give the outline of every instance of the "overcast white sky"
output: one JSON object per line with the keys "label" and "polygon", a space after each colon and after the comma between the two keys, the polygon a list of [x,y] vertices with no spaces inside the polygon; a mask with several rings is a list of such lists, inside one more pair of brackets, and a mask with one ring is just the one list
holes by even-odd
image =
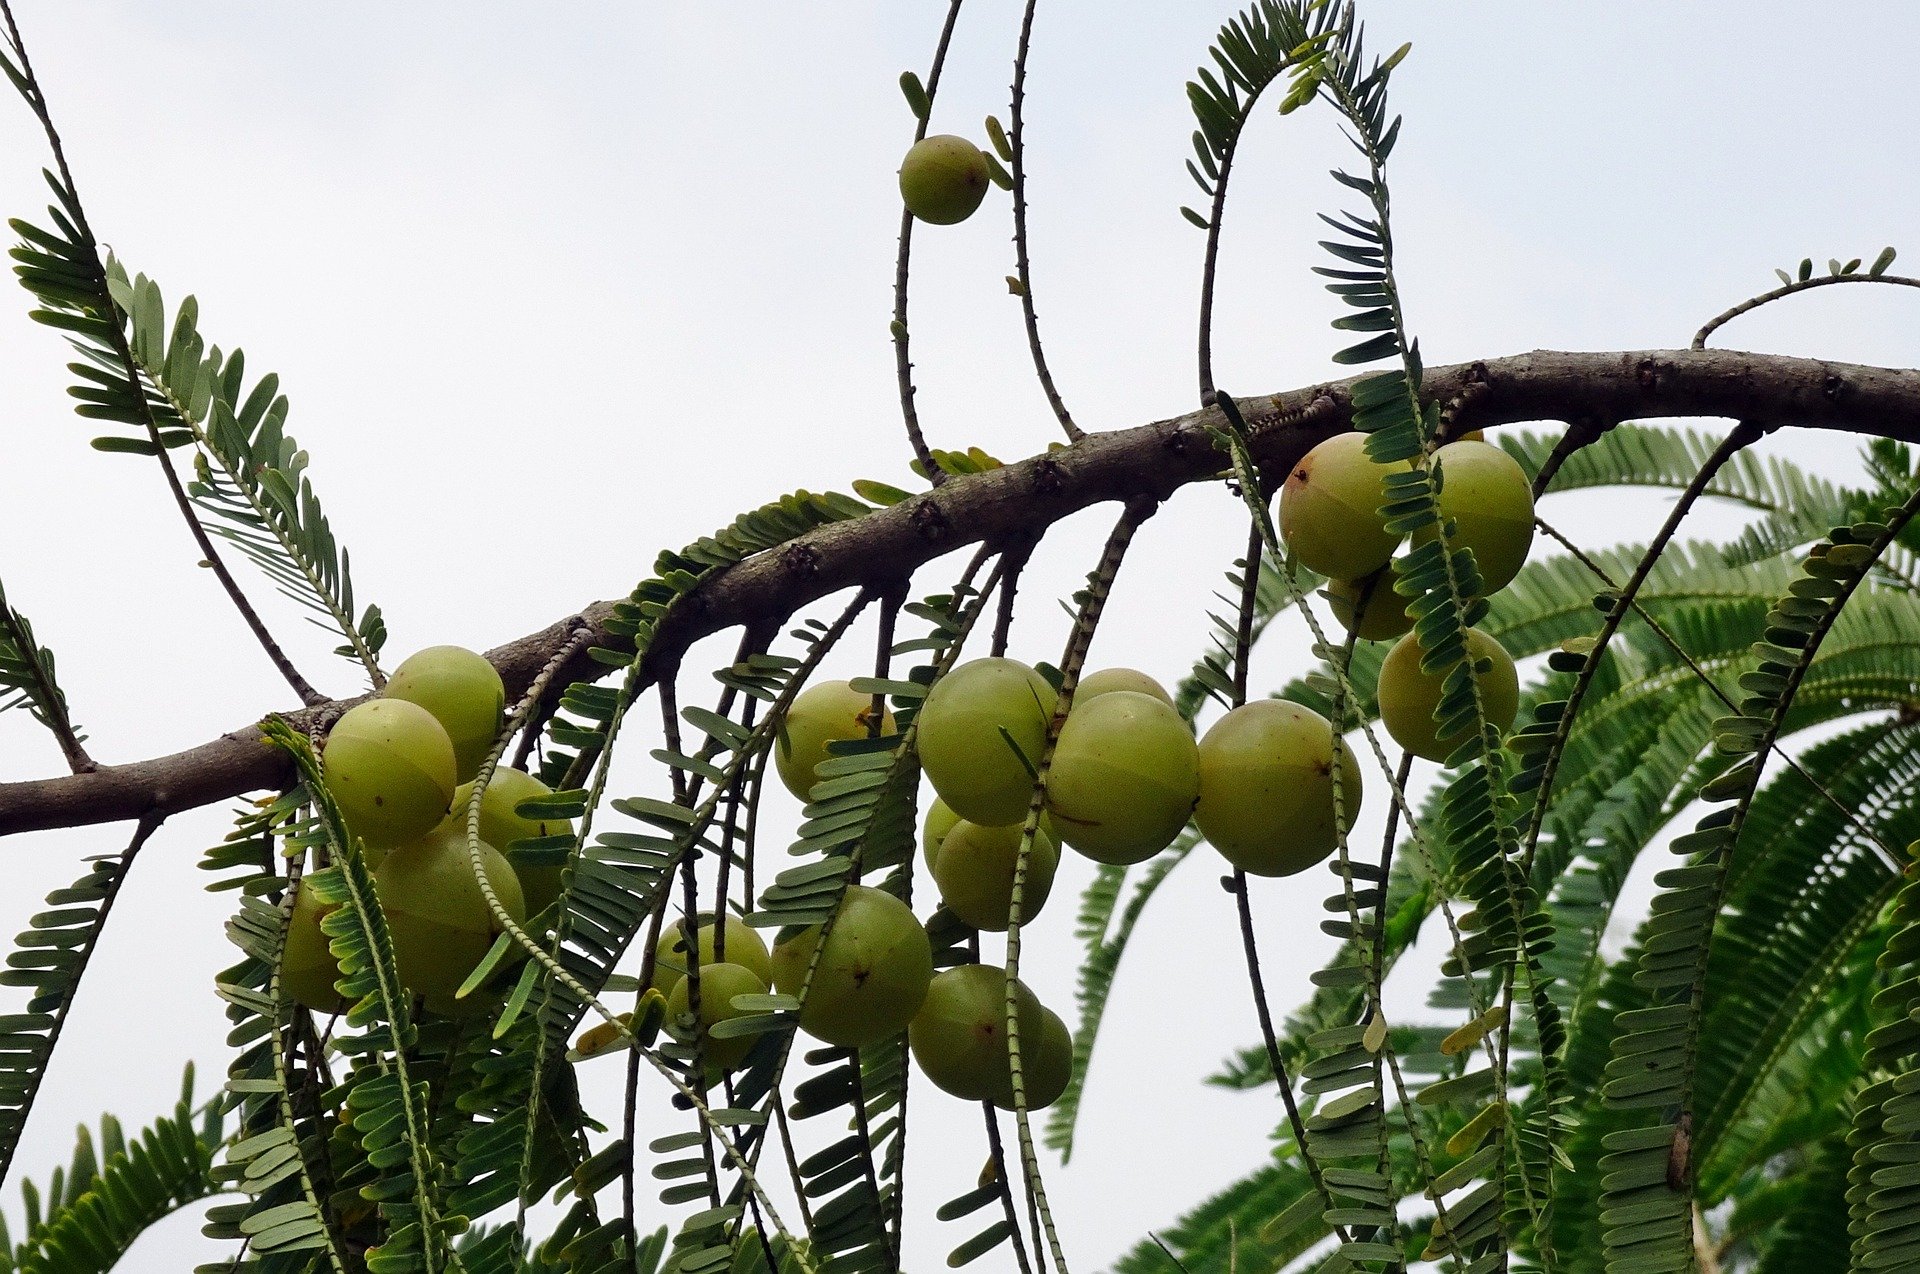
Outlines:
{"label": "overcast white sky", "polygon": [[[204,332],[283,377],[299,439],[363,595],[387,611],[393,660],[429,643],[490,647],[631,586],[654,557],[789,489],[907,478],[887,334],[898,206],[893,173],[914,127],[894,80],[928,60],[944,3],[260,5],[233,0],[17,0],[16,8],[98,232],[132,265],[201,300]],[[1379,48],[1415,43],[1394,83],[1407,120],[1392,173],[1404,285],[1429,364],[1529,349],[1667,347],[1801,257],[1869,257],[1891,241],[1918,264],[1920,98],[1911,89],[1920,18],[1911,4],[1438,4],[1377,0],[1364,9]],[[189,746],[290,703],[204,571],[149,461],[95,454],[66,394],[65,349],[16,295],[0,309],[0,580],[52,648],[97,757],[124,762]],[[1183,170],[1192,123],[1182,88],[1229,8],[1221,5],[1042,4],[1028,100],[1035,293],[1060,388],[1087,428],[1127,427],[1191,408],[1199,235],[1176,212],[1198,198]],[[1218,873],[1196,858],[1150,912],[1110,1010],[1073,1164],[1049,1167],[1049,1188],[1075,1268],[1092,1269],[1260,1161],[1277,1103],[1199,1086],[1221,1057],[1256,1038]],[[210,977],[232,959],[221,933],[229,899],[202,893],[193,862],[226,826],[219,810],[175,819],[148,848],[89,978],[19,1162],[38,1177],[68,1150],[72,1124],[108,1106],[136,1127],[171,1101],[181,1058],[202,1062],[204,1092],[224,1070],[223,1022]],[[1314,285],[1316,212],[1340,206],[1325,169],[1346,158],[1325,114],[1260,118],[1236,168],[1215,347],[1221,386],[1249,394],[1328,378],[1335,304]],[[1003,278],[1013,268],[1006,196],[967,224],[919,232],[913,318],[922,417],[933,444],[1029,455],[1056,437]],[[1093,654],[1174,680],[1202,645],[1209,596],[1243,541],[1241,514],[1220,490],[1189,490],[1143,534]],[[1723,344],[1911,366],[1919,325],[1909,296],[1851,287],[1814,294],[1729,327]],[[908,1262],[929,1270],[974,1227],[936,1223],[933,1207],[969,1186],[982,1156],[974,1111],[928,1090],[915,1101]],[[933,126],[980,138],[983,114],[1004,111],[1019,7],[1010,0],[969,0]],[[1056,659],[1066,622],[1050,599],[1076,587],[1112,514],[1102,509],[1067,526],[1037,557],[1014,654]],[[1261,885],[1257,898],[1276,1005],[1297,1001],[1322,951],[1316,877]],[[0,935],[124,835],[101,827],[9,842]],[[1030,935],[1028,980],[1071,1021],[1073,902],[1089,872],[1075,859]],[[38,219],[44,146],[24,107],[0,101],[0,208]],[[236,564],[307,674],[332,694],[360,689],[328,640]],[[1652,497],[1564,507],[1561,522],[1594,544],[1638,535],[1662,510]],[[0,779],[56,773],[59,754],[20,713],[0,719]],[[187,1217],[144,1239],[137,1267],[173,1271],[219,1255]],[[1779,447],[1835,475],[1851,458],[1832,438],[1783,439]],[[1277,685],[1304,657],[1291,629],[1262,654],[1260,677]],[[588,1094],[611,1121],[613,1077],[593,1071]]]}

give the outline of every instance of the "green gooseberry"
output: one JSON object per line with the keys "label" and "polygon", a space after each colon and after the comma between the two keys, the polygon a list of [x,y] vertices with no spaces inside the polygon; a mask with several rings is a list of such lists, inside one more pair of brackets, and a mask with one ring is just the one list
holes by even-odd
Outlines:
{"label": "green gooseberry", "polygon": [[[503,928],[489,907],[476,877],[464,833],[445,825],[420,840],[391,850],[374,877],[386,918],[399,975],[411,993],[424,997],[430,1010],[457,1016],[466,1006],[453,995],[482,960]],[[517,924],[525,920],[524,899],[516,876],[502,854],[482,841],[479,854],[488,884],[507,915]]]}
{"label": "green gooseberry", "polygon": [[372,848],[384,849],[427,834],[446,816],[457,781],[454,748],[442,724],[426,709],[406,700],[375,698],[352,707],[334,723],[323,750],[322,763],[325,782],[350,830]]}
{"label": "green gooseberry", "polygon": [[[1011,1096],[1009,1053],[1006,1037],[1006,973],[999,967],[975,963],[948,968],[934,976],[908,1030],[909,1047],[922,1072],[943,1091],[969,1102]],[[1027,1050],[1034,1048],[1044,1033],[1043,1007],[1027,986],[1016,981],[1015,993],[1023,1051],[1023,1074],[1026,1070]]]}
{"label": "green gooseberry", "polygon": [[[1535,532],[1534,501],[1530,482],[1524,468],[1504,449],[1484,441],[1462,440],[1437,448],[1430,465],[1441,473],[1436,503],[1439,516],[1454,525],[1448,541],[1453,549],[1471,548],[1483,582],[1482,595],[1490,595],[1512,582],[1527,558]],[[1424,527],[1412,537],[1416,545],[1439,538],[1438,523]]]}
{"label": "green gooseberry", "polygon": [[1397,467],[1377,463],[1365,452],[1366,434],[1351,431],[1328,438],[1311,449],[1292,469],[1281,490],[1279,522],[1282,536],[1300,564],[1332,579],[1357,580],[1385,566],[1402,537],[1387,531],[1379,510],[1386,501],[1385,479]]}
{"label": "green gooseberry", "polygon": [[[755,971],[731,962],[702,964],[699,971],[700,1007],[698,1018],[703,1056],[708,1065],[724,1070],[736,1069],[751,1050],[758,1037],[752,1035],[716,1038],[709,1033],[716,1023],[752,1014],[758,1010],[734,1009],[732,1002],[736,996],[766,994],[768,983]],[[669,1018],[678,1022],[688,1021],[692,980],[683,977],[674,987],[668,998],[667,1010]]]}
{"label": "green gooseberry", "polygon": [[1047,804],[1062,840],[1094,861],[1115,865],[1142,862],[1170,844],[1189,820],[1199,788],[1196,745],[1186,722],[1167,703],[1136,691],[1114,690],[1083,703],[1076,700],[1057,740],[1048,779]]}
{"label": "green gooseberry", "polygon": [[[1005,932],[1010,926],[1013,879],[1024,825],[988,827],[961,820],[945,835],[932,873],[946,907],[968,924],[981,931]],[[1043,819],[1031,846],[1022,893],[1022,924],[1032,920],[1046,903],[1057,867],[1058,854],[1049,831],[1049,820]]]}
{"label": "green gooseberry", "polygon": [[[536,777],[521,770],[497,767],[481,796],[479,838],[503,851],[520,882],[528,917],[540,915],[560,895],[562,866],[519,862],[512,849],[515,842],[541,837],[573,833],[572,820],[541,820],[523,817],[516,810],[522,802],[552,794],[552,789]],[[448,821],[463,835],[474,783],[468,782],[456,789]]]}
{"label": "green gooseberry", "polygon": [[1038,766],[1056,703],[1055,689],[1034,669],[1013,659],[988,657],[961,664],[935,682],[917,719],[917,747],[923,769],[941,799],[962,819],[990,826],[1023,821],[1032,798],[1033,778],[1028,766]]}
{"label": "green gooseberry", "polygon": [[[821,1041],[844,1048],[859,1048],[895,1036],[906,1028],[923,1001],[932,976],[932,949],[927,933],[904,902],[881,890],[852,884],[844,893],[800,1012],[799,1025]],[[821,932],[817,924],[798,931],[773,947],[772,958],[775,984],[783,994],[798,996]]]}
{"label": "green gooseberry", "polygon": [[1342,810],[1351,828],[1363,797],[1362,774],[1344,740],[1337,740],[1327,719],[1299,704],[1275,699],[1250,702],[1223,715],[1208,731],[1199,744],[1200,794],[1194,817],[1201,832],[1230,863],[1257,876],[1292,876],[1324,860],[1337,845],[1333,781],[1336,755],[1338,759]]}
{"label": "green gooseberry", "polygon": [[[773,972],[769,952],[760,934],[732,913],[725,916],[718,941],[721,949],[716,953],[716,935],[711,913],[703,913],[698,916],[696,931],[699,964],[703,969],[718,960],[743,966],[766,983],[772,982]],[[670,995],[686,976],[689,950],[684,922],[673,922],[664,926],[655,947],[654,969],[650,985],[665,995]]]}
{"label": "green gooseberry", "polygon": [[933,135],[916,142],[907,153],[899,170],[899,187],[904,203],[917,219],[934,224],[954,224],[966,220],[981,204],[992,177],[985,154],[969,140],[955,135]]}
{"label": "green gooseberry", "polygon": [[[873,696],[854,690],[849,681],[828,681],[810,686],[795,698],[777,736],[774,759],[779,775],[790,792],[803,801],[807,800],[816,781],[815,768],[829,757],[828,743],[869,738]],[[897,733],[891,711],[883,711],[879,734],[885,737]]]}
{"label": "green gooseberry", "polygon": [[[1420,666],[1424,651],[1414,633],[1407,634],[1390,650],[1379,671],[1378,694],[1380,718],[1394,740],[1407,750],[1429,760],[1445,762],[1469,737],[1473,727],[1465,726],[1446,738],[1439,738],[1440,723],[1433,717],[1442,697],[1443,678],[1424,671]],[[1498,640],[1478,629],[1466,629],[1467,659],[1491,665],[1479,678],[1478,687],[1484,713],[1501,737],[1511,729],[1517,715],[1519,695],[1518,675],[1512,658]]]}
{"label": "green gooseberry", "polygon": [[924,863],[930,872],[935,868],[942,843],[960,819],[937,795],[929,804],[923,823],[921,843]]}
{"label": "green gooseberry", "polygon": [[446,730],[455,750],[458,782],[472,781],[495,742],[501,726],[506,693],[501,678],[489,661],[475,652],[457,646],[445,645],[426,648],[409,657],[395,670],[381,695],[386,698],[412,702],[430,711]]}
{"label": "green gooseberry", "polygon": [[[1324,591],[1333,613],[1343,626],[1364,640],[1383,641],[1394,639],[1413,629],[1415,618],[1408,610],[1408,600],[1394,590],[1394,570],[1390,565],[1359,581],[1327,580]],[[1360,609],[1357,624],[1355,616],[1356,606]]]}
{"label": "green gooseberry", "polygon": [[[1071,1034],[1062,1019],[1050,1009],[1041,1005],[1041,1030],[1035,1035],[1029,1035],[1022,1018],[1021,1045],[1022,1079],[1029,1112],[1044,1109],[1054,1104],[1064,1093],[1072,1076],[1073,1064],[1073,1043]],[[1013,1110],[1014,1106],[1010,1069],[1004,1090],[990,1098],[1000,1109]]]}
{"label": "green gooseberry", "polygon": [[1160,682],[1145,673],[1130,668],[1107,668],[1083,675],[1076,685],[1073,702],[1076,710],[1097,696],[1115,690],[1126,690],[1146,694],[1162,701],[1170,707],[1176,706],[1172,697]]}
{"label": "green gooseberry", "polygon": [[280,969],[280,984],[288,999],[322,1015],[345,1012],[349,1002],[339,993],[336,984],[341,976],[339,965],[330,948],[330,941],[320,927],[321,920],[338,907],[320,902],[309,881],[303,879],[299,885],[284,941]]}

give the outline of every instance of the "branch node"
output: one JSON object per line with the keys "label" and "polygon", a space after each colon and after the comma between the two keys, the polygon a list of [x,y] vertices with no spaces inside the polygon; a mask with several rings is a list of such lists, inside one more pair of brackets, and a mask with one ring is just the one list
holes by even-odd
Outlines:
{"label": "branch node", "polygon": [[950,531],[948,519],[935,500],[924,496],[915,506],[911,516],[914,528],[923,539],[937,541],[946,538]]}

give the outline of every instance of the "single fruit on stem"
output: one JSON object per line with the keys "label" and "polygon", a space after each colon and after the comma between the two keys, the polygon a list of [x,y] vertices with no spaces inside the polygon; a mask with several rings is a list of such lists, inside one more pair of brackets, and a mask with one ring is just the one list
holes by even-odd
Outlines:
{"label": "single fruit on stem", "polygon": [[[475,875],[464,833],[442,826],[424,839],[392,849],[375,875],[375,883],[387,922],[400,979],[411,993],[425,997],[428,1008],[451,1017],[473,1011],[472,999],[456,1001],[454,994],[486,954],[503,928],[488,906]],[[488,884],[505,912],[516,924],[525,920],[524,899],[512,868],[498,851],[483,842],[479,851]]]}
{"label": "single fruit on stem", "polygon": [[[815,767],[827,759],[829,742],[869,738],[873,697],[854,690],[848,681],[829,681],[810,686],[794,699],[777,737],[774,761],[783,782],[794,795],[805,802],[816,781]],[[879,734],[885,736],[897,733],[891,712],[883,712]]]}
{"label": "single fruit on stem", "polygon": [[1144,673],[1129,668],[1112,668],[1100,670],[1084,675],[1076,685],[1073,703],[1076,711],[1091,699],[1114,690],[1125,690],[1146,694],[1162,701],[1170,707],[1176,706],[1171,695],[1158,681]]}
{"label": "single fruit on stem", "polygon": [[[1439,448],[1432,455],[1431,466],[1439,472],[1438,515],[1454,525],[1448,539],[1452,549],[1471,548],[1482,579],[1482,596],[1491,595],[1511,582],[1526,560],[1534,534],[1534,502],[1528,476],[1518,461],[1501,448],[1483,441],[1461,440]],[[1415,532],[1413,542],[1420,545],[1440,538],[1437,523]]]}
{"label": "single fruit on stem", "polygon": [[1048,780],[1047,802],[1060,836],[1069,845],[1095,861],[1115,865],[1142,862],[1170,844],[1189,820],[1199,790],[1197,748],[1187,723],[1166,702],[1135,691],[1113,690],[1086,702],[1075,701],[1057,741]]}
{"label": "single fruit on stem", "polygon": [[923,824],[921,843],[924,863],[930,873],[935,869],[942,844],[955,825],[962,820],[936,795],[929,805]]}
{"label": "single fruit on stem", "polygon": [[[733,998],[740,995],[766,994],[767,982],[753,970],[731,962],[702,964],[699,971],[700,1003],[698,1022],[703,1056],[708,1065],[730,1071],[743,1061],[758,1038],[751,1035],[715,1039],[710,1033],[712,1025],[734,1018],[751,1015],[755,1010],[737,1010],[732,1005]],[[692,980],[683,978],[674,987],[668,998],[667,1011],[670,1019],[691,1026],[689,1004]]]}
{"label": "single fruit on stem", "polygon": [[[945,906],[968,924],[981,931],[1003,932],[1009,929],[1013,882],[1023,824],[988,828],[962,819],[946,834],[932,872]],[[1031,847],[1022,894],[1022,922],[1026,923],[1039,913],[1049,895],[1059,856],[1049,834],[1048,823],[1044,818]]]}
{"label": "single fruit on stem", "polygon": [[1280,496],[1279,524],[1282,536],[1298,561],[1310,570],[1333,579],[1357,580],[1385,566],[1402,537],[1387,531],[1379,510],[1386,501],[1385,478],[1398,467],[1378,464],[1365,453],[1366,434],[1350,431],[1321,441],[1298,462],[1285,481]]}
{"label": "single fruit on stem", "polygon": [[[520,882],[528,917],[538,916],[560,895],[562,867],[556,863],[524,861],[513,849],[514,842],[574,832],[571,820],[537,820],[520,816],[516,808],[521,802],[552,794],[552,790],[539,779],[523,771],[503,767],[495,770],[481,797],[479,836],[484,843],[497,847],[505,855]],[[470,781],[456,789],[448,819],[463,837],[473,785]]]}
{"label": "single fruit on stem", "polygon": [[1032,769],[1041,758],[1056,700],[1054,688],[1033,668],[1011,659],[990,656],[957,666],[934,684],[917,719],[917,747],[924,771],[943,802],[960,817],[989,827],[1023,821],[1035,786]]}
{"label": "single fruit on stem", "polygon": [[[1407,610],[1408,600],[1394,591],[1394,568],[1390,565],[1359,581],[1328,580],[1324,591],[1331,610],[1345,628],[1366,641],[1391,641],[1411,630],[1416,620]],[[1361,608],[1356,628],[1355,616],[1356,604]]]}
{"label": "single fruit on stem", "polygon": [[505,692],[500,675],[483,656],[461,647],[445,645],[426,648],[409,657],[394,672],[381,695],[385,698],[409,701],[427,709],[443,725],[453,745],[457,763],[457,780],[463,783],[473,780],[501,729]]}
{"label": "single fruit on stem", "polygon": [[385,849],[428,833],[445,818],[456,784],[456,755],[447,733],[433,714],[416,704],[399,699],[373,699],[354,706],[338,719],[330,732],[322,754],[324,779],[350,830],[374,849]]}
{"label": "single fruit on stem", "polygon": [[899,168],[899,188],[905,204],[917,219],[934,224],[955,224],[968,218],[980,206],[992,177],[985,154],[969,140],[955,135],[932,135],[912,145]]}
{"label": "single fruit on stem", "polygon": [[[1027,1109],[1031,1112],[1049,1107],[1063,1095],[1072,1076],[1073,1062],[1073,1039],[1063,1020],[1050,1009],[1041,1005],[1042,1025],[1037,1035],[1028,1033],[1023,1016],[1021,1023],[1021,1040],[1022,1079]],[[1008,1110],[1015,1109],[1010,1067],[1004,1091],[990,1097],[996,1106]]]}
{"label": "single fruit on stem", "polygon": [[303,879],[299,886],[283,944],[280,974],[280,984],[287,998],[319,1014],[333,1014],[345,1011],[349,1003],[335,987],[342,973],[330,947],[330,941],[320,928],[320,921],[338,906],[322,904],[315,895],[309,882]]}
{"label": "single fruit on stem", "polygon": [[[773,974],[769,953],[759,933],[730,913],[724,918],[717,951],[715,930],[711,913],[702,913],[697,920],[698,961],[701,967],[719,961],[740,965],[758,976],[764,984],[771,982]],[[688,963],[688,950],[685,922],[681,920],[665,924],[656,945],[653,976],[650,985],[669,996],[685,977]]]}
{"label": "single fruit on stem", "polygon": [[1347,827],[1351,827],[1363,802],[1362,773],[1344,740],[1337,740],[1327,719],[1301,705],[1283,700],[1259,700],[1231,710],[1214,723],[1199,744],[1200,795],[1194,818],[1202,833],[1230,863],[1252,874],[1271,877],[1296,874],[1324,860],[1337,846],[1333,776],[1336,762],[1340,771],[1341,807]]}
{"label": "single fruit on stem", "polygon": [[[1411,632],[1394,646],[1383,662],[1378,679],[1379,716],[1394,740],[1407,750],[1426,759],[1444,762],[1470,737],[1476,727],[1473,721],[1463,721],[1443,739],[1434,714],[1442,698],[1443,679],[1421,669],[1424,650]],[[1465,630],[1466,658],[1446,675],[1465,678],[1468,662],[1485,662],[1489,665],[1479,678],[1479,694],[1487,717],[1502,738],[1511,728],[1517,714],[1519,691],[1517,673],[1512,658],[1496,639],[1478,629]]]}
{"label": "single fruit on stem", "polygon": [[[1011,1097],[1009,1049],[1006,1036],[1006,974],[1002,968],[975,963],[948,968],[933,977],[923,1003],[909,1026],[909,1045],[918,1066],[938,1088],[965,1101],[980,1101]],[[1044,1034],[1044,1008],[1026,985],[1016,982],[1015,992],[1023,1050],[1023,1073],[1029,1054]]]}
{"label": "single fruit on stem", "polygon": [[[851,884],[845,891],[800,1012],[799,1024],[821,1041],[844,1048],[859,1048],[894,1036],[906,1028],[923,1001],[932,975],[932,946],[924,928],[904,902],[879,889]],[[798,996],[821,929],[815,924],[775,944],[772,957],[775,984],[782,993]]]}

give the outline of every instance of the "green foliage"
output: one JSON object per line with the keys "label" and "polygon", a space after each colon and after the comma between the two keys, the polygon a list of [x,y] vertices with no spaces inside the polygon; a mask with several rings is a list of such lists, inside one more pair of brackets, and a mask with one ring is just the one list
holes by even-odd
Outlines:
{"label": "green foliage", "polygon": [[167,449],[194,446],[198,479],[190,489],[194,503],[217,516],[215,530],[237,545],[291,598],[344,636],[342,653],[361,662],[377,683],[376,657],[386,632],[377,606],[369,605],[356,620],[346,552],[338,547],[306,474],[307,457],[283,431],[287,405],[270,374],[244,393],[244,358],[238,349],[228,358],[197,331],[198,307],[189,297],[170,323],[158,286],[142,276],[129,280],[118,261],[103,261],[69,182],[47,174],[58,203],[46,210],[52,230],[16,219],[8,223],[23,241],[11,251],[17,276],[39,304],[30,317],[66,332],[81,361],[69,364],[80,416],[127,426],[133,431],[94,439],[97,450],[159,456]]}
{"label": "green foliage", "polygon": [[101,1274],[115,1267],[133,1243],[149,1226],[183,1207],[210,1196],[220,1188],[212,1170],[215,1154],[228,1132],[218,1103],[194,1104],[192,1065],[183,1076],[180,1097],[171,1114],[155,1121],[129,1141],[112,1115],[102,1117],[97,1139],[83,1124],[78,1130],[75,1153],[68,1167],[56,1169],[44,1190],[22,1181],[26,1215],[22,1233],[17,1243],[0,1219],[0,1274]]}
{"label": "green foliage", "polygon": [[26,988],[32,993],[23,1011],[0,1017],[0,1180],[7,1173],[82,978],[139,844],[138,840],[125,853],[93,858],[86,872],[71,885],[47,895],[48,910],[33,915],[29,929],[17,936],[5,970],[0,972],[0,985]]}
{"label": "green foliage", "polygon": [[55,661],[51,651],[37,643],[29,621],[7,601],[4,585],[0,583],[0,712],[24,705],[34,718],[56,733],[79,737],[69,718],[66,698],[55,678]]}

